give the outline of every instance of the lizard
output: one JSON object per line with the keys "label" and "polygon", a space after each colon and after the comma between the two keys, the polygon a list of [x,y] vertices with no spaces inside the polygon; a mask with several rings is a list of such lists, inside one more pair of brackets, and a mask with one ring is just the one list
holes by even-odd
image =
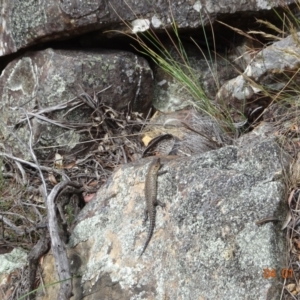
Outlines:
{"label": "lizard", "polygon": [[157,182],[158,172],[161,166],[160,160],[159,158],[155,158],[150,164],[146,177],[145,182],[145,194],[146,204],[145,215],[144,224],[147,220],[149,216],[150,220],[150,226],[149,226],[147,238],[142,251],[139,257],[143,256],[142,255],[145,251],[152,237],[155,225],[156,211],[156,206],[158,205],[165,208],[165,204],[157,200]]}

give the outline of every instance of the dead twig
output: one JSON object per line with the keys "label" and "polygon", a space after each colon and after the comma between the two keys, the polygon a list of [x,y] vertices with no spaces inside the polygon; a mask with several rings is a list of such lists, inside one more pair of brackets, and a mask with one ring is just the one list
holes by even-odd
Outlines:
{"label": "dead twig", "polygon": [[74,186],[79,188],[81,185],[76,182],[64,181],[56,185],[48,196],[47,190],[46,183],[41,169],[39,165],[36,157],[34,152],[32,148],[32,137],[33,137],[31,125],[26,110],[25,112],[27,117],[28,125],[30,129],[30,133],[29,146],[31,154],[38,170],[42,181],[42,189],[43,195],[45,199],[47,209],[48,223],[48,227],[50,235],[52,249],[55,260],[57,270],[58,274],[61,284],[58,295],[58,299],[67,300],[71,298],[72,292],[72,285],[69,264],[65,248],[62,240],[59,235],[59,229],[56,216],[55,210],[55,206],[54,201],[57,195],[62,189],[68,185]]}
{"label": "dead twig", "polygon": [[55,210],[55,200],[57,196],[65,187],[70,186],[77,188],[80,188],[82,185],[76,182],[67,181],[63,181],[56,185],[52,190],[46,200],[46,203],[48,215],[48,224],[51,241],[51,246],[55,260],[56,267],[61,284],[60,291],[59,289],[58,299],[66,300],[70,298],[72,294],[72,286],[70,270],[68,259],[63,241],[59,235],[59,229],[56,215]]}
{"label": "dead twig", "polygon": [[[39,240],[36,244],[31,250],[28,255],[29,268],[28,273],[29,271],[28,280],[28,292],[30,292],[34,290],[35,279],[36,277],[36,273],[40,258],[47,253],[50,247],[50,240],[49,236],[45,231],[43,235],[42,233],[41,236]],[[32,293],[29,295],[29,299],[35,299],[35,293]]]}
{"label": "dead twig", "polygon": [[28,165],[33,168],[38,170],[39,169],[43,171],[52,172],[54,172],[60,175],[65,179],[67,180],[69,179],[67,175],[65,174],[60,170],[55,169],[48,167],[43,166],[39,166],[36,164],[19,158],[7,153],[1,152],[0,151],[0,156],[4,156],[13,160],[17,162],[19,162]]}

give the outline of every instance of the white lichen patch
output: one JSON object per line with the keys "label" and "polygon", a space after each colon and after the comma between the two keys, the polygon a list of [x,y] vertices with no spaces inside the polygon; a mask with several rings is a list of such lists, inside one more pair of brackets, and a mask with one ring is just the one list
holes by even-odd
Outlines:
{"label": "white lichen patch", "polygon": [[262,9],[272,9],[270,8],[274,7],[269,4],[273,2],[262,0],[258,0],[256,1],[257,5],[257,8]]}
{"label": "white lichen patch", "polygon": [[206,7],[205,8],[208,13],[214,13],[216,11],[216,7],[214,3],[212,1],[208,1],[206,4]]}
{"label": "white lichen patch", "polygon": [[159,28],[162,24],[161,20],[155,15],[154,15],[151,20],[151,22],[154,28]]}
{"label": "white lichen patch", "polygon": [[158,87],[159,86],[162,86],[168,82],[164,79],[159,82],[157,82]]}
{"label": "white lichen patch", "polygon": [[[67,83],[64,79],[61,74],[53,74],[51,78],[51,91],[52,91],[48,96],[48,102],[51,103],[56,103],[56,102],[58,98],[62,98],[64,93],[67,91]],[[69,83],[70,85],[70,81],[69,79]]]}
{"label": "white lichen patch", "polygon": [[150,28],[150,21],[147,19],[137,19],[133,21],[132,20],[131,26],[132,24],[132,33],[144,32]]}
{"label": "white lichen patch", "polygon": [[252,68],[250,64],[249,67],[248,65],[244,73],[246,75],[244,76],[251,77],[252,75]]}
{"label": "white lichen patch", "polygon": [[[4,38],[0,38],[0,56],[1,56],[5,55],[6,51],[7,43],[2,39]],[[6,28],[6,20],[3,18],[1,18],[1,20],[0,27],[2,28],[2,32],[5,32]],[[3,16],[3,8],[1,12],[2,14]],[[3,36],[3,33],[2,34]]]}
{"label": "white lichen patch", "polygon": [[234,253],[235,249],[234,245],[231,245],[223,251],[223,256],[226,261],[231,260],[234,258]]}
{"label": "white lichen patch", "polygon": [[197,11],[198,12],[200,12],[202,7],[202,5],[200,1],[196,1],[194,5],[193,4],[193,9]]}
{"label": "white lichen patch", "polygon": [[36,74],[30,58],[26,57],[25,57],[16,63],[16,64],[7,80],[7,86],[10,90],[14,91],[21,90],[25,95],[30,96],[33,94],[37,81]]}
{"label": "white lichen patch", "polygon": [[9,273],[18,268],[22,267],[26,264],[27,260],[27,253],[23,250],[20,248],[14,248],[12,252],[5,254],[1,255],[0,272],[0,274]]}

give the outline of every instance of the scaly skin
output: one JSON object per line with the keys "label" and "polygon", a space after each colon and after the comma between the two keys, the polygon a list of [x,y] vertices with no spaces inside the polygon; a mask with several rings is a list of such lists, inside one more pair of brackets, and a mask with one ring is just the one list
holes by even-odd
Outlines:
{"label": "scaly skin", "polygon": [[157,200],[157,182],[158,172],[161,166],[159,158],[155,158],[150,164],[146,177],[145,182],[145,196],[146,202],[145,219],[144,221],[145,223],[149,216],[150,220],[150,225],[146,241],[140,256],[140,258],[145,251],[152,237],[155,225],[156,210],[156,206],[159,205],[162,207],[166,207],[164,206],[166,205]]}

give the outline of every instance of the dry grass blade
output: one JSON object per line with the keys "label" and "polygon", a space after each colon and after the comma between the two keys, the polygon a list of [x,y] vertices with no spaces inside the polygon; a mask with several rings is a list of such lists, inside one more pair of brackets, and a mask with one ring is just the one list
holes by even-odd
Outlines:
{"label": "dry grass blade", "polygon": [[254,34],[259,35],[267,39],[269,39],[273,41],[274,40],[282,40],[282,37],[281,37],[274,35],[266,33],[262,31],[248,31],[248,34]]}
{"label": "dry grass blade", "polygon": [[[263,20],[259,20],[261,19],[257,20],[257,23],[265,25],[269,28],[284,36],[285,35],[285,31],[282,30],[278,28],[278,27],[271,23],[267,21]],[[250,33],[249,31],[248,33]]]}
{"label": "dry grass blade", "polygon": [[19,158],[7,153],[1,152],[0,151],[0,156],[6,157],[18,162],[25,164],[33,168],[38,170],[39,168],[44,171],[51,172],[55,172],[60,175],[66,178],[67,178],[65,174],[63,174],[63,172],[59,170],[54,169],[49,167],[37,165],[36,164]]}
{"label": "dry grass blade", "polygon": [[235,32],[242,36],[244,36],[249,39],[252,40],[257,41],[257,39],[248,34],[241,30],[237,28],[231,26],[221,21],[216,20],[218,21],[217,22],[231,29]]}

